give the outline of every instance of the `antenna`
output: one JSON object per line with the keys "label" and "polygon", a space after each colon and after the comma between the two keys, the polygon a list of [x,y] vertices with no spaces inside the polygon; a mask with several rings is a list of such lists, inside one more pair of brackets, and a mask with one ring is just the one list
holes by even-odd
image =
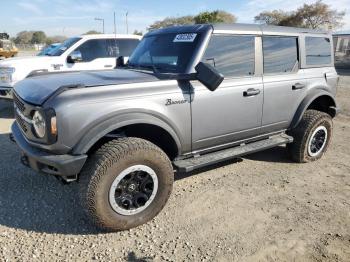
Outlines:
{"label": "antenna", "polygon": [[116,15],[114,10],[114,33],[116,37]]}
{"label": "antenna", "polygon": [[118,63],[117,60],[118,62],[118,56],[119,54],[117,53],[118,49],[117,40],[116,25],[116,19],[115,10],[114,13],[114,36],[115,34],[114,41],[114,47],[116,58],[116,68]]}
{"label": "antenna", "polygon": [[129,30],[128,21],[128,10],[126,13],[126,27],[127,35]]}

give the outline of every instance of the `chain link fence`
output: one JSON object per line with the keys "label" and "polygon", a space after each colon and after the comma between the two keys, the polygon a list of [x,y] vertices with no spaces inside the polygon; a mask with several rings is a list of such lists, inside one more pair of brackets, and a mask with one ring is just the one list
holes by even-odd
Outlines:
{"label": "chain link fence", "polygon": [[43,49],[46,45],[44,44],[16,44],[16,47],[21,51],[39,51]]}

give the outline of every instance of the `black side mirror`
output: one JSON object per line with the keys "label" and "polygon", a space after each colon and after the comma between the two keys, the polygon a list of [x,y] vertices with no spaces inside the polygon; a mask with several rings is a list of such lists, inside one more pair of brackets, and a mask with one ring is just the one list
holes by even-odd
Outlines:
{"label": "black side mirror", "polygon": [[117,59],[116,63],[116,67],[122,67],[126,66],[127,63],[129,59],[129,57],[119,56]]}
{"label": "black side mirror", "polygon": [[84,59],[82,59],[82,55],[80,51],[78,50],[73,51],[67,58],[67,62],[69,63],[73,63],[80,62]]}
{"label": "black side mirror", "polygon": [[116,67],[124,67],[125,65],[124,57],[123,56],[119,56],[116,61]]}
{"label": "black side mirror", "polygon": [[224,76],[220,73],[212,66],[206,63],[200,62],[200,64],[199,62],[195,68],[195,69],[197,73],[196,75],[198,80],[199,81],[204,85],[211,91],[215,91],[217,89],[224,79]]}

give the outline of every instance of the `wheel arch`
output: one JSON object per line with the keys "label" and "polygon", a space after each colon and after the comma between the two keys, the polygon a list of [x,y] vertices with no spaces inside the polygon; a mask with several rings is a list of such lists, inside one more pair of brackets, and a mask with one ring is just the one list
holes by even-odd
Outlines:
{"label": "wheel arch", "polygon": [[337,104],[335,98],[332,94],[325,90],[316,89],[305,97],[300,104],[295,113],[291,123],[289,129],[295,128],[301,120],[303,115],[307,109],[314,109],[329,114],[332,118],[335,117],[338,111]]}
{"label": "wheel arch", "polygon": [[145,139],[155,144],[163,150],[168,155],[170,159],[174,158],[181,153],[182,143],[180,137],[172,126],[163,120],[155,116],[141,113],[133,113],[131,114],[117,116],[104,121],[95,126],[86,133],[83,136],[73,149],[73,154],[88,154],[92,152],[102,144],[109,140],[125,136],[136,137]]}

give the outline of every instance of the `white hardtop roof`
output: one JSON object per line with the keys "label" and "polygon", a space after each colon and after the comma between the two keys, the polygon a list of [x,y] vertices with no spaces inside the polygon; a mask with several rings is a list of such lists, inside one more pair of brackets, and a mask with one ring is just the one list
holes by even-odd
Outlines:
{"label": "white hardtop roof", "polygon": [[84,39],[97,39],[106,38],[115,39],[113,38],[122,39],[141,39],[142,37],[142,36],[131,34],[87,34],[89,35],[84,35],[78,36]]}

